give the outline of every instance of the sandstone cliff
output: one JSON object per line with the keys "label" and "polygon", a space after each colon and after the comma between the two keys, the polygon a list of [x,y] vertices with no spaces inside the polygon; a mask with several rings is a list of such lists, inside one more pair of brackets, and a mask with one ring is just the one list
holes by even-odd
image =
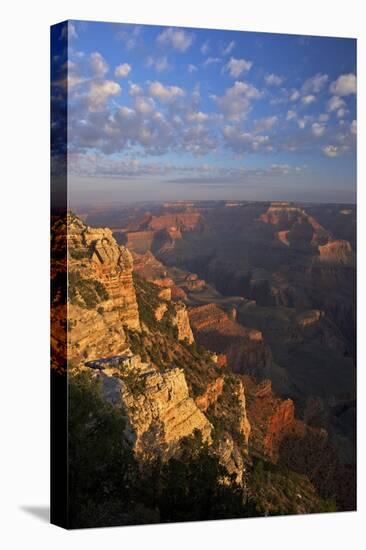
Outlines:
{"label": "sandstone cliff", "polygon": [[155,458],[160,455],[164,460],[179,451],[179,444],[182,438],[192,435],[196,429],[201,433],[203,441],[210,443],[212,426],[190,396],[183,370],[178,368],[173,368],[165,372],[160,372],[144,364],[139,362],[136,370],[127,374],[127,378],[122,377],[118,369],[112,369],[100,370],[95,377],[102,382],[102,394],[107,401],[122,407],[127,419],[126,436],[132,445],[135,452],[143,460]]}
{"label": "sandstone cliff", "polygon": [[109,229],[105,228],[96,229],[86,226],[78,217],[68,214],[67,219],[68,267],[68,326],[67,330],[68,344],[68,359],[74,365],[81,364],[86,360],[122,353],[126,346],[124,326],[139,332],[140,328],[139,315],[132,275],[133,265],[132,256],[126,248],[118,246]]}

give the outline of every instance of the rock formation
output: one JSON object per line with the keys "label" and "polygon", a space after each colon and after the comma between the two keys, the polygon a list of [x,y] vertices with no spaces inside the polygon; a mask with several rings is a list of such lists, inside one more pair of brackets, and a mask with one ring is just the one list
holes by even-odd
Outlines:
{"label": "rock formation", "polygon": [[141,363],[139,367],[133,374],[134,380],[129,379],[128,383],[119,374],[118,369],[102,370],[95,375],[102,384],[102,394],[107,401],[122,407],[127,419],[126,436],[131,443],[136,454],[144,460],[151,459],[157,456],[167,459],[179,450],[179,444],[182,438],[192,435],[196,429],[201,433],[203,442],[211,442],[211,436],[212,426],[190,396],[183,371],[176,367],[162,373]]}
{"label": "rock formation", "polygon": [[79,364],[86,360],[121,353],[126,347],[124,326],[136,331],[140,330],[139,315],[132,275],[133,261],[130,252],[123,246],[118,246],[109,229],[97,229],[86,226],[82,221],[68,213],[67,222],[68,256],[68,359],[74,364]]}
{"label": "rock formation", "polygon": [[189,343],[193,343],[194,339],[190,324],[190,320],[189,320],[187,308],[183,302],[175,302],[175,315],[173,319],[173,325],[177,327],[178,333],[178,340],[183,341],[185,340]]}
{"label": "rock formation", "polygon": [[263,341],[262,335],[260,331],[255,329],[248,329],[232,320],[224,311],[214,304],[208,304],[206,305],[190,308],[189,313],[189,317],[197,341],[209,349],[218,353],[222,352],[226,354],[230,367],[237,372],[255,373],[260,376],[270,361],[270,354]]}
{"label": "rock formation", "polygon": [[343,240],[335,240],[318,247],[319,253],[318,262],[323,263],[331,263],[343,265],[354,265],[354,254],[352,250],[351,244],[347,241]]}

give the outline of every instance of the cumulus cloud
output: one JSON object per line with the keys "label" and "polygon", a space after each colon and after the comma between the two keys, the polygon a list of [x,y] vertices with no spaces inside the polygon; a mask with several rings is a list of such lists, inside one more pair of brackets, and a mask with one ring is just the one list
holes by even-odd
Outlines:
{"label": "cumulus cloud", "polygon": [[193,34],[186,31],[182,29],[174,28],[168,28],[163,31],[158,35],[157,39],[157,43],[161,45],[170,46],[179,52],[184,53],[192,44],[194,39]]}
{"label": "cumulus cloud", "polygon": [[231,41],[225,46],[222,51],[222,55],[225,55],[223,56],[230,54],[235,47],[235,41]]}
{"label": "cumulus cloud", "polygon": [[294,91],[293,89],[290,95],[290,100],[293,101],[297,101],[300,97],[300,93],[299,91],[295,89]]}
{"label": "cumulus cloud", "polygon": [[137,84],[130,81],[129,82],[129,93],[132,97],[133,96],[139,95],[143,93],[142,87]]}
{"label": "cumulus cloud", "polygon": [[331,145],[326,145],[328,146],[324,146],[322,150],[325,155],[331,158],[334,158],[340,155],[340,148],[339,146]]}
{"label": "cumulus cloud", "polygon": [[208,54],[210,50],[209,41],[205,41],[202,45],[200,49],[200,50],[203,55],[207,55]]}
{"label": "cumulus cloud", "polygon": [[257,120],[254,126],[254,131],[257,132],[269,131],[270,130],[278,123],[278,117],[276,116],[272,116],[263,118]]}
{"label": "cumulus cloud", "polygon": [[89,109],[92,111],[98,111],[104,108],[106,103],[110,97],[115,96],[120,94],[121,88],[119,84],[113,81],[109,80],[99,81],[101,80],[95,80],[90,83],[90,87],[89,92],[87,98]]}
{"label": "cumulus cloud", "polygon": [[357,90],[357,79],[355,75],[351,73],[347,73],[349,74],[344,74],[338,77],[338,79],[331,83],[330,88],[331,93],[338,96],[346,96],[352,94],[356,94]]}
{"label": "cumulus cloud", "polygon": [[124,48],[128,50],[132,50],[136,48],[141,43],[142,33],[142,27],[138,25],[121,24],[119,25],[123,28],[118,31],[116,35],[119,40],[123,42]]}
{"label": "cumulus cloud", "polygon": [[124,63],[119,65],[118,65],[115,70],[115,76],[118,78],[126,78],[129,74],[130,73],[132,68],[131,67],[128,63]]}
{"label": "cumulus cloud", "polygon": [[304,130],[308,122],[309,118],[308,117],[304,117],[302,118],[298,118],[296,122],[297,122],[299,128]]}
{"label": "cumulus cloud", "polygon": [[212,98],[226,117],[231,120],[239,120],[246,117],[249,109],[251,100],[258,99],[261,95],[257,88],[247,83],[239,81],[236,81],[233,86],[226,90],[224,95],[219,97],[213,95]]}
{"label": "cumulus cloud", "polygon": [[147,65],[148,67],[152,67],[159,73],[164,71],[168,69],[169,67],[167,56],[159,57],[156,58],[152,56],[149,56],[147,60]]}
{"label": "cumulus cloud", "polygon": [[201,123],[209,119],[209,115],[200,111],[196,111],[198,112],[189,112],[186,117],[187,121],[190,122],[197,122]]}
{"label": "cumulus cloud", "polygon": [[312,94],[308,94],[310,95],[303,96],[301,99],[302,103],[305,105],[309,105],[315,101],[316,99],[316,97]]}
{"label": "cumulus cloud", "polygon": [[163,102],[169,102],[185,95],[185,93],[183,89],[177,86],[165,86],[161,83],[157,81],[150,83],[149,89],[149,93],[154,97],[158,99]]}
{"label": "cumulus cloud", "polygon": [[278,75],[272,73],[265,76],[265,81],[267,85],[272,86],[278,86],[282,84],[283,80],[283,78]]}
{"label": "cumulus cloud", "polygon": [[311,127],[312,133],[316,138],[323,136],[325,132],[325,125],[317,122],[314,122]]}
{"label": "cumulus cloud", "polygon": [[312,77],[307,79],[302,86],[301,90],[303,94],[316,94],[320,92],[324,87],[328,80],[328,75],[326,74],[317,73],[316,75]]}
{"label": "cumulus cloud", "polygon": [[292,110],[288,110],[286,117],[286,119],[287,121],[294,120],[297,118],[297,114],[296,112]]}
{"label": "cumulus cloud", "polygon": [[78,38],[78,36],[75,25],[73,22],[68,22],[68,39],[74,39]]}
{"label": "cumulus cloud", "polygon": [[209,57],[204,61],[203,65],[206,66],[207,66],[220,63],[222,61],[221,58],[215,57]]}
{"label": "cumulus cloud", "polygon": [[94,52],[90,55],[89,62],[90,60],[90,65],[93,72],[96,77],[103,77],[108,71],[108,65],[102,55],[98,52]]}
{"label": "cumulus cloud", "polygon": [[137,95],[134,102],[135,110],[139,113],[144,116],[148,115],[154,112],[155,108],[155,104],[153,100],[150,98],[146,98],[138,96]]}
{"label": "cumulus cloud", "polygon": [[245,131],[237,125],[224,125],[222,132],[226,145],[236,153],[253,152],[260,150],[271,150],[272,147],[269,143],[269,135],[259,135],[253,132]]}
{"label": "cumulus cloud", "polygon": [[321,113],[318,118],[320,122],[324,122],[328,121],[330,117],[329,116],[329,115],[325,113]]}
{"label": "cumulus cloud", "polygon": [[347,109],[341,108],[339,110],[338,108],[337,114],[337,118],[340,119],[344,118],[348,112]]}
{"label": "cumulus cloud", "polygon": [[229,72],[230,76],[234,78],[238,78],[240,76],[244,73],[249,71],[252,66],[252,62],[244,59],[237,59],[233,57],[231,57],[229,62],[226,64],[225,69]]}
{"label": "cumulus cloud", "polygon": [[332,96],[329,100],[327,104],[327,108],[328,112],[332,112],[344,107],[345,105],[345,103],[343,99],[338,96]]}
{"label": "cumulus cloud", "polygon": [[197,71],[198,70],[197,66],[196,66],[193,64],[189,64],[187,68],[188,72],[192,74],[193,73]]}
{"label": "cumulus cloud", "polygon": [[350,126],[350,128],[351,134],[356,135],[357,135],[357,121],[355,120],[353,120]]}

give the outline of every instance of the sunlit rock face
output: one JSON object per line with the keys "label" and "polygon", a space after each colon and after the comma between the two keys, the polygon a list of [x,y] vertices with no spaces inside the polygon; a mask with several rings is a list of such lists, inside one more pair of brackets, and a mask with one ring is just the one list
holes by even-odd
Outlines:
{"label": "sunlit rock face", "polygon": [[135,370],[134,377],[128,379],[128,383],[122,378],[118,377],[118,370],[106,370],[100,371],[95,375],[102,384],[102,394],[107,401],[123,408],[127,422],[125,435],[132,445],[136,455],[145,460],[153,459],[160,455],[163,459],[168,458],[178,451],[180,441],[184,438],[193,434],[196,429],[201,433],[203,442],[211,443],[211,436],[212,426],[206,417],[197,406],[194,400],[190,397],[184,373],[181,369],[177,368],[162,373],[143,364]]}
{"label": "sunlit rock face", "polygon": [[140,328],[139,315],[132,275],[133,261],[130,252],[124,247],[117,244],[108,228],[90,228],[74,215],[68,214],[66,222],[67,227],[68,290],[67,311],[68,323],[67,327],[68,349],[68,360],[75,365],[91,359],[121,353],[126,348],[125,327],[139,332]]}

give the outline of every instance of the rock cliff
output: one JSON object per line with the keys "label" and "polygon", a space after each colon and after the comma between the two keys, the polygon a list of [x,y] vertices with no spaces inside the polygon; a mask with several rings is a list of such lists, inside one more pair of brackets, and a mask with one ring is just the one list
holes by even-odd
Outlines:
{"label": "rock cliff", "polygon": [[179,451],[179,444],[182,438],[192,435],[196,429],[201,433],[203,442],[211,443],[211,436],[212,426],[190,396],[183,370],[178,368],[174,368],[162,373],[139,362],[138,369],[128,373],[127,379],[120,375],[118,369],[111,369],[101,370],[95,375],[102,385],[102,394],[107,401],[122,407],[127,419],[126,436],[132,445],[136,455],[145,460],[151,459],[160,456],[165,460]]}
{"label": "rock cliff", "polygon": [[121,353],[126,347],[124,327],[140,332],[139,315],[132,275],[133,261],[130,253],[124,246],[118,246],[109,229],[105,228],[96,229],[86,226],[80,219],[68,213],[67,222],[68,256],[68,360],[75,364],[91,359]]}
{"label": "rock cliff", "polygon": [[196,338],[198,342],[213,351],[226,354],[229,365],[234,371],[239,372],[254,373],[260,375],[271,360],[269,351],[264,344],[261,331],[254,329],[249,329],[240,325],[233,320],[222,310],[214,304],[208,304],[202,306],[194,307],[189,309],[189,318]]}

